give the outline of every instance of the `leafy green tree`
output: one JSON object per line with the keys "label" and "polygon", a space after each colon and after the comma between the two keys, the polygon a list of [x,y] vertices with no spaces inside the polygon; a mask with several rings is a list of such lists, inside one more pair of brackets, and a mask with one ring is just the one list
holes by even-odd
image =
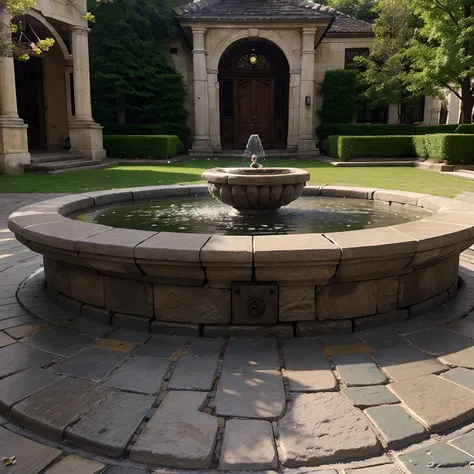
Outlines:
{"label": "leafy green tree", "polygon": [[461,123],[466,124],[472,123],[473,102],[474,52],[474,0],[410,0],[414,11],[424,22],[407,51],[407,55],[411,63],[411,68],[408,80],[410,89],[415,92],[422,92],[440,98],[444,98],[444,90],[448,89],[460,98],[462,103],[462,110]]}
{"label": "leafy green tree", "polygon": [[402,113],[402,103],[411,100],[412,96],[407,89],[407,74],[410,68],[410,58],[406,56],[407,46],[412,40],[420,21],[411,8],[412,0],[380,0],[375,9],[377,17],[374,23],[373,28],[375,35],[375,39],[368,58],[360,58],[355,62],[361,70],[361,81],[364,95],[366,99],[370,100],[374,107],[396,104],[398,108],[399,120]]}
{"label": "leafy green tree", "polygon": [[325,0],[320,2],[323,4],[329,6],[345,14],[361,20],[369,21],[373,21],[375,19],[376,15],[374,8],[377,4],[377,0]]}
{"label": "leafy green tree", "polygon": [[89,36],[92,97],[95,117],[103,123],[152,123],[171,122],[184,123],[186,116],[184,106],[185,89],[182,77],[176,73],[169,54],[167,41],[174,36],[176,27],[172,15],[172,5],[170,0],[116,0],[112,2],[96,4],[95,0],[90,0],[90,9],[96,20]]}

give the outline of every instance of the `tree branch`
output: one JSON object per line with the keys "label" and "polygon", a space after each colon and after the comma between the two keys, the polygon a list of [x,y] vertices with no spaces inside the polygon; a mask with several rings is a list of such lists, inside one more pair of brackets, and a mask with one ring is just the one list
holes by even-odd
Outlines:
{"label": "tree branch", "polygon": [[456,90],[449,85],[444,86],[453,93],[460,99],[462,99],[462,97],[457,90]]}
{"label": "tree branch", "polygon": [[439,0],[432,0],[432,3],[447,14],[453,21],[457,26],[459,24],[454,14],[448,7],[443,5]]}

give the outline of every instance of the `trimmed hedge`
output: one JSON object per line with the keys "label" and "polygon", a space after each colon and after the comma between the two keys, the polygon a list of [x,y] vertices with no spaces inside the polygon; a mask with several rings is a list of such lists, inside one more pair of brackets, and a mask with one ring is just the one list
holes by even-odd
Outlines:
{"label": "trimmed hedge", "polygon": [[357,102],[358,72],[355,70],[330,70],[325,73],[323,82],[322,91],[324,99],[321,111],[321,120],[323,124],[342,123],[349,123],[355,118],[357,110]]}
{"label": "trimmed hedge", "polygon": [[438,134],[448,134],[455,133],[459,125],[453,124],[447,124],[443,125],[423,126],[415,126],[415,132],[417,135]]}
{"label": "trimmed hedge", "polygon": [[418,157],[429,158],[436,162],[445,162],[449,164],[466,164],[474,162],[474,135],[457,134],[435,134],[404,136],[374,136],[370,137],[348,136],[332,136],[328,138],[330,156],[336,157],[344,161],[352,159],[365,157],[374,158],[399,157]]}
{"label": "trimmed hedge", "polygon": [[462,134],[474,134],[474,124],[462,124],[456,127],[455,133]]}
{"label": "trimmed hedge", "polygon": [[136,124],[132,123],[128,124],[123,124],[107,123],[103,125],[103,134],[106,135],[177,135],[186,147],[188,142],[189,134],[189,128],[181,123],[170,123],[148,124]]}
{"label": "trimmed hedge", "polygon": [[319,126],[317,132],[320,140],[326,140],[330,135],[353,136],[371,136],[412,135],[416,134],[416,127],[411,125],[401,124],[363,124],[351,123],[349,124],[328,124]]}
{"label": "trimmed hedge", "polygon": [[178,136],[174,135],[107,135],[103,137],[104,139],[104,147],[108,157],[117,158],[149,158],[166,159],[176,157],[180,151],[180,142]]}

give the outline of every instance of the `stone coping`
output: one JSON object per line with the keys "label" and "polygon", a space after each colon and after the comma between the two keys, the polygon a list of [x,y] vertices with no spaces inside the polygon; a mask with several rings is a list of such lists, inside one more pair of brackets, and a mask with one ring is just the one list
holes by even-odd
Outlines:
{"label": "stone coping", "polygon": [[261,168],[257,169],[247,168],[214,168],[205,171],[202,175],[203,179],[211,183],[250,186],[271,186],[301,183],[305,183],[310,180],[310,175],[307,171],[296,168]]}
{"label": "stone coping", "polygon": [[[263,236],[235,236],[141,231],[117,228],[73,220],[66,217],[71,213],[96,206],[127,201],[174,196],[202,195],[208,193],[206,185],[175,185],[132,188],[94,192],[61,197],[20,208],[9,217],[8,226],[21,242],[39,253],[82,266],[104,269],[100,262],[120,261],[121,265],[115,272],[129,274],[130,268],[120,270],[127,261],[140,275],[156,277],[156,264],[163,266],[200,267],[205,270],[207,280],[225,281],[252,281],[252,274],[257,281],[305,280],[322,284],[330,281],[353,280],[386,276],[388,269],[398,275],[404,269],[422,267],[463,251],[474,243],[474,207],[460,201],[416,193],[369,188],[337,186],[307,186],[302,195],[365,199],[420,207],[431,212],[431,216],[415,221],[386,227],[335,233]],[[316,266],[321,266],[319,277],[313,272],[296,275],[288,269]],[[361,261],[374,263],[368,266],[360,266]],[[204,282],[204,278],[199,278],[198,286]],[[350,270],[356,264],[357,272]]]}

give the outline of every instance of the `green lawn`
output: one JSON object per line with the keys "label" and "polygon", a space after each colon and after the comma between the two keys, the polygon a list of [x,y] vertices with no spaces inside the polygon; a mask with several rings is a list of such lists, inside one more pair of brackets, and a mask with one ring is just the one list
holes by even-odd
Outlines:
{"label": "green lawn", "polygon": [[[48,174],[0,175],[0,192],[78,193],[88,191],[139,186],[184,183],[197,183],[201,181],[201,174],[205,169],[218,166],[241,166],[245,164],[237,160],[190,160],[164,166],[142,166],[138,165],[116,166],[110,168],[53,175]],[[288,159],[267,159],[264,166],[286,166],[303,168],[311,172],[311,184],[324,184],[366,186],[411,191],[453,197],[464,190],[474,192],[474,181],[460,179],[444,174],[406,167],[379,168],[336,168],[324,162]]]}

